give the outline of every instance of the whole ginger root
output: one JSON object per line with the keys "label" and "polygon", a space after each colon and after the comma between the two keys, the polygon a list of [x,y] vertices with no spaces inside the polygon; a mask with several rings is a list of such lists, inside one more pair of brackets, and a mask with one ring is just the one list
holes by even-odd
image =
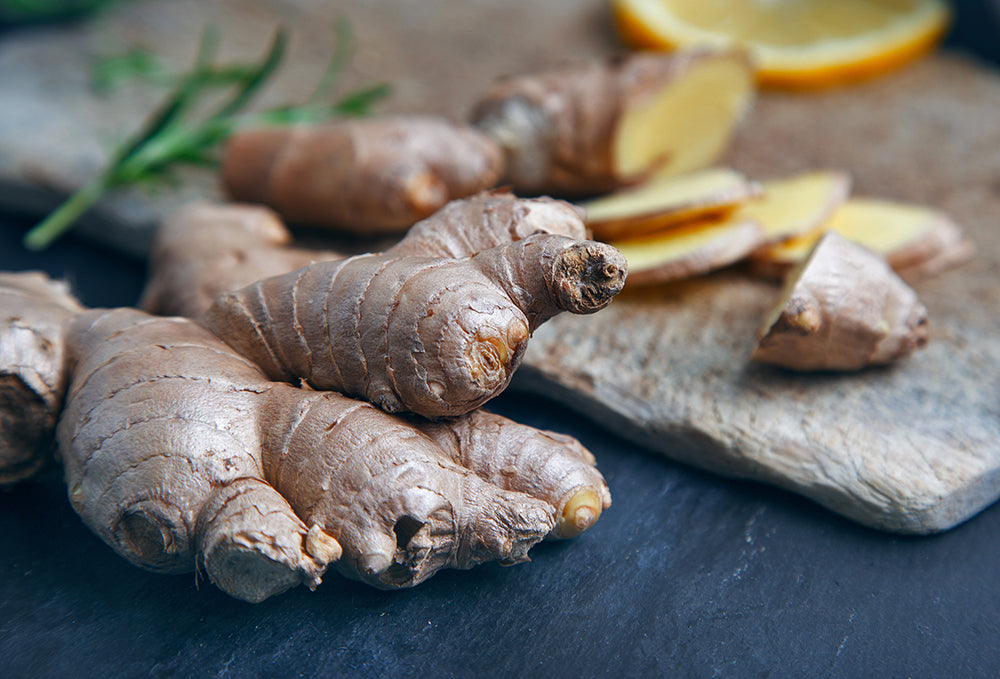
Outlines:
{"label": "whole ginger root", "polygon": [[431,116],[389,116],[369,119],[352,119],[317,125],[278,126],[238,132],[228,140],[222,161],[221,178],[224,189],[234,200],[267,204],[291,222],[329,227],[357,234],[399,233],[451,201],[494,186],[501,175],[503,159],[499,147],[485,135],[468,126]]}
{"label": "whole ginger root", "polygon": [[[330,564],[344,575],[387,589],[416,585],[442,568],[470,568],[489,559],[511,564],[526,560],[527,549],[544,537],[572,537],[593,523],[611,499],[591,455],[573,439],[532,429],[484,412],[442,422],[392,416],[368,404],[329,392],[317,392],[271,381],[259,368],[190,319],[155,317],[130,309],[84,311],[60,315],[56,341],[65,358],[61,384],[68,385],[56,437],[71,504],[87,525],[118,553],[141,567],[164,573],[203,569],[213,583],[235,597],[255,602],[301,583],[314,588]],[[61,285],[32,274],[4,276],[4,288],[38,288],[37,302]],[[0,293],[0,304],[25,304],[26,299]],[[0,327],[0,338],[17,335],[6,325]]]}

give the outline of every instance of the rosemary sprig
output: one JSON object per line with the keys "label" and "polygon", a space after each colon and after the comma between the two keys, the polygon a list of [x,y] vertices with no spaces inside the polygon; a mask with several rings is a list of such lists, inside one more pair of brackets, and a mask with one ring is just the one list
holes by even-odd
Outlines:
{"label": "rosemary sprig", "polygon": [[[240,127],[273,124],[316,122],[342,116],[366,115],[374,104],[389,93],[388,85],[378,84],[359,88],[331,102],[330,97],[353,53],[353,40],[348,23],[341,21],[336,25],[336,48],[316,88],[303,104],[280,106],[256,112],[245,111],[252,99],[275,73],[285,54],[288,38],[285,29],[277,29],[264,57],[255,64],[218,66],[214,64],[219,38],[218,31],[211,26],[203,31],[195,61],[191,69],[175,79],[173,90],[151,115],[140,130],[113,152],[107,167],[25,235],[23,242],[27,249],[41,250],[59,238],[109,191],[131,185],[147,185],[171,180],[178,165],[213,166],[219,162],[215,154],[219,144]],[[169,78],[156,67],[155,60],[139,57],[137,52],[104,73],[105,85],[112,86],[125,77],[153,77],[161,82]],[[224,89],[227,95],[215,111],[195,117],[195,111],[205,96]]]}

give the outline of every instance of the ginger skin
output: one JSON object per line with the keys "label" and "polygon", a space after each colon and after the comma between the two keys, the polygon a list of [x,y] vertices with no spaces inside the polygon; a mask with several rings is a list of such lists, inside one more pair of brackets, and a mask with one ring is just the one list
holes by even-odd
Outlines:
{"label": "ginger skin", "polygon": [[790,277],[783,300],[760,329],[751,359],[801,371],[823,370],[850,371],[900,361],[927,343],[927,311],[914,292],[880,256],[830,231],[820,240],[804,263]]}
{"label": "ginger skin", "polygon": [[267,204],[291,222],[323,226],[358,234],[399,233],[449,202],[495,185],[501,175],[503,159],[500,149],[486,136],[465,125],[430,116],[395,116],[378,118],[344,120],[322,125],[271,127],[237,133],[227,142],[221,169],[223,187],[234,200]]}
{"label": "ginger skin", "polygon": [[[472,410],[505,389],[522,357],[529,335],[543,322],[563,310],[588,314],[605,307],[624,285],[626,260],[612,246],[551,233],[533,233],[523,228],[539,218],[533,212],[554,218],[555,229],[578,233],[584,230],[578,211],[570,205],[548,199],[531,202],[489,192],[432,217],[394,247],[380,254],[366,254],[332,262],[320,262],[298,270],[262,280],[234,292],[224,292],[198,321],[263,368],[274,381],[303,380],[315,389],[336,391],[374,403],[388,412],[412,412],[428,417],[456,416]],[[484,203],[505,216],[497,221],[488,216],[469,223],[454,214],[480,213]]]}
{"label": "ginger skin", "polygon": [[[305,390],[269,380],[256,366],[189,319],[153,317],[131,309],[107,311],[80,311],[62,322],[68,389],[56,437],[71,503],[89,527],[122,556],[141,567],[160,572],[180,572],[202,567],[212,582],[234,597],[256,602],[300,583],[314,588],[331,563],[343,574],[383,588],[411,587],[443,568],[470,568],[489,559],[511,564],[526,560],[527,549],[545,537],[569,537],[590,525],[611,500],[591,456],[574,439],[539,431],[484,413],[439,423],[390,415],[370,405],[334,393]],[[576,509],[597,497],[596,512]]]}

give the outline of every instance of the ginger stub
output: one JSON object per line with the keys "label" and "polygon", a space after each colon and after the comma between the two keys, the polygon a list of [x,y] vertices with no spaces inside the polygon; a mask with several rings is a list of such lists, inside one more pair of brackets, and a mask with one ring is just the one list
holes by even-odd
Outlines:
{"label": "ginger stub", "polygon": [[752,270],[759,275],[780,279],[804,259],[823,233],[832,231],[881,255],[906,280],[914,281],[937,273],[967,260],[972,255],[972,247],[960,228],[946,215],[931,208],[890,201],[853,197],[836,210],[820,231],[763,248],[752,256]]}
{"label": "ginger stub", "polygon": [[802,264],[789,278],[781,301],[761,327],[752,356],[753,360],[801,371],[852,371],[875,365],[892,363],[908,356],[927,343],[927,312],[915,293],[889,266],[880,256],[834,232],[823,236]]}
{"label": "ginger stub", "polygon": [[580,204],[585,209],[587,224],[596,239],[607,241],[638,237],[667,229],[684,223],[724,214],[761,195],[762,188],[738,172],[724,167],[678,175],[661,175],[635,186]]}
{"label": "ginger stub", "polygon": [[753,69],[743,53],[697,50],[669,55],[648,53],[616,58],[604,63],[567,67],[540,74],[510,77],[498,81],[473,108],[471,122],[498,143],[505,153],[504,181],[523,193],[581,196],[603,193],[644,180],[657,173],[684,173],[710,165],[722,152],[750,104],[754,91]]}

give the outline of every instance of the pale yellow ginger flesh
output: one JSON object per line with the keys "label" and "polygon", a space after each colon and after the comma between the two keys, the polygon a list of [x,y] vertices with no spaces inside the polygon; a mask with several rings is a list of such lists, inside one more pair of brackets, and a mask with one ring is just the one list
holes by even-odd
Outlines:
{"label": "pale yellow ginger flesh", "polygon": [[651,233],[689,221],[728,212],[761,194],[761,187],[737,171],[726,168],[715,168],[675,176],[661,175],[640,184],[582,204],[586,212],[586,222],[596,239],[605,240],[634,237]]}
{"label": "pale yellow ginger flesh", "polygon": [[629,271],[627,285],[631,287],[639,285],[672,281],[710,272],[741,260],[763,243],[763,230],[756,222],[729,216],[713,221],[697,222],[641,238],[613,242],[614,247],[625,256]]}
{"label": "pale yellow ginger flesh", "polygon": [[658,173],[683,173],[710,165],[721,154],[749,106],[754,94],[754,72],[745,54],[729,51],[692,50],[673,54],[641,53],[594,63],[571,66],[539,74],[505,78],[497,82],[473,108],[471,122],[503,148],[506,164],[503,181],[520,193],[544,193],[566,196],[588,196],[607,192],[645,180]]}
{"label": "pale yellow ginger flesh", "polygon": [[833,232],[824,235],[787,283],[782,299],[760,328],[752,355],[753,360],[801,371],[849,371],[895,362],[908,356],[927,343],[927,313],[916,294],[888,265],[880,256]]}
{"label": "pale yellow ginger flesh", "polygon": [[835,171],[816,171],[763,182],[763,196],[758,200],[746,203],[739,208],[739,215],[756,221],[763,227],[767,244],[774,244],[805,234],[816,233],[848,198],[851,185],[851,177],[847,173]]}
{"label": "pale yellow ginger flesh", "polygon": [[753,254],[753,270],[763,276],[782,277],[803,260],[822,234],[827,231],[832,231],[881,255],[906,280],[915,280],[933,274],[966,260],[972,253],[972,247],[958,226],[947,216],[936,210],[926,207],[890,201],[861,198],[852,198],[835,211],[819,233],[808,234],[777,245],[764,248]]}
{"label": "pale yellow ginger flesh", "polygon": [[619,176],[634,177],[643,175],[653,166],[658,173],[678,174],[700,169],[714,162],[726,148],[737,124],[745,113],[754,91],[754,77],[746,59],[734,55],[729,58],[706,59],[692,63],[682,78],[654,93],[624,112],[614,137],[613,148],[614,165]]}

